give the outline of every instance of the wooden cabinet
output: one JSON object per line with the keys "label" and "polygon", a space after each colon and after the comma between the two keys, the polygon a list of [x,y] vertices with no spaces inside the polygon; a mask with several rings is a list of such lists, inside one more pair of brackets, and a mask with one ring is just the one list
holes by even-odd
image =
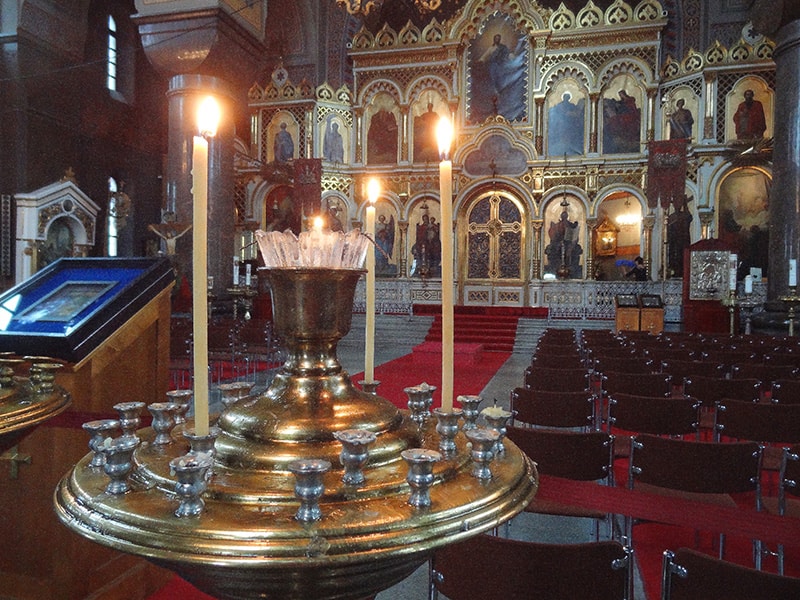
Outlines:
{"label": "wooden cabinet", "polygon": [[138,400],[148,403],[164,400],[168,385],[170,305],[170,286],[164,289],[78,363],[67,364],[56,376],[56,382],[70,392],[74,401],[69,410],[40,426],[18,444],[19,456],[30,456],[30,464],[17,464],[16,478],[12,478],[10,461],[0,461],[0,519],[4,540],[0,547],[0,597],[10,600],[142,600],[161,587],[173,575],[139,557],[119,552],[89,541],[63,526],[56,517],[53,507],[53,493],[60,479],[88,452],[88,436],[82,429],[82,423],[102,416],[117,416],[112,406],[119,401]]}
{"label": "wooden cabinet", "polygon": [[638,307],[634,308],[626,307],[617,307],[616,311],[615,328],[617,332],[626,331],[638,331],[640,327],[640,312]]}
{"label": "wooden cabinet", "polygon": [[640,330],[656,335],[663,332],[664,326],[664,308],[642,308],[640,312]]}

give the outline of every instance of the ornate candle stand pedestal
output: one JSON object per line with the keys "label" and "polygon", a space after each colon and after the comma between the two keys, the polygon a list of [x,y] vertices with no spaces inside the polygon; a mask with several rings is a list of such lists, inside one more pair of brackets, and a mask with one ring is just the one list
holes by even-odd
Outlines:
{"label": "ornate candle stand pedestal", "polygon": [[794,335],[794,327],[795,307],[800,301],[800,296],[797,295],[796,288],[793,286],[789,288],[789,294],[780,297],[779,300],[789,305],[788,306],[788,312],[787,316],[789,332],[790,337]]}
{"label": "ornate candle stand pedestal", "polygon": [[[0,358],[0,453],[10,449],[36,426],[66,410],[71,401],[70,395],[63,389],[53,384],[54,371],[63,366],[59,363],[47,362],[5,355]],[[29,364],[29,377],[15,376],[15,367],[19,367]]]}
{"label": "ornate candle stand pedestal", "polygon": [[[143,443],[135,450],[129,492],[113,495],[103,493],[109,482],[102,469],[91,466],[93,453],[88,454],[62,479],[56,491],[56,512],[66,527],[98,543],[145,557],[176,572],[207,593],[221,599],[280,598],[286,600],[367,599],[407,577],[437,548],[494,528],[521,511],[537,491],[536,467],[508,440],[505,455],[493,460],[490,473],[481,456],[480,479],[473,475],[473,453],[463,431],[454,436],[455,451],[430,465],[431,477],[412,489],[404,450],[437,451],[440,441],[434,418],[417,423],[383,397],[356,389],[336,357],[336,345],[350,328],[354,290],[362,270],[319,268],[275,268],[264,271],[271,288],[277,333],[286,341],[288,358],[265,393],[232,404],[219,416],[213,470],[204,492],[196,497],[177,486],[169,464],[190,450],[181,425],[173,429],[173,443],[154,446],[152,428],[136,431]],[[362,482],[354,486],[343,481],[342,444],[335,434],[349,430],[372,432]],[[301,465],[318,465],[311,483],[297,480]],[[201,489],[204,479],[198,473],[189,487]],[[188,501],[192,510],[181,511]]]}
{"label": "ornate candle stand pedestal", "polygon": [[226,290],[233,298],[233,315],[234,319],[238,318],[240,307],[243,312],[243,319],[247,321],[251,319],[251,311],[253,307],[253,298],[258,295],[258,290],[251,286],[245,286],[235,285]]}
{"label": "ornate candle stand pedestal", "polygon": [[756,299],[750,294],[746,294],[738,300],[738,304],[743,314],[745,320],[744,333],[748,335],[752,333],[752,321],[754,310],[763,304]]}

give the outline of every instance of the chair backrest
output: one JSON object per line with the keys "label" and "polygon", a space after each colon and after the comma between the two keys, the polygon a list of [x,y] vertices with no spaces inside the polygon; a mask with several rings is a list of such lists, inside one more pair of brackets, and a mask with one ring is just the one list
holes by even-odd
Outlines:
{"label": "chair backrest", "polygon": [[785,514],[786,506],[786,494],[796,497],[800,497],[800,443],[792,446],[784,448],[782,458],[779,477],[779,487],[778,502],[780,514]]}
{"label": "chair backrest", "polygon": [[723,365],[714,361],[704,360],[686,360],[671,358],[661,360],[661,371],[672,375],[675,380],[680,381],[687,377],[699,375],[709,377],[724,377]]}
{"label": "chair backrest", "polygon": [[771,600],[800,598],[800,579],[783,576],[753,569],[715,558],[687,548],[681,548],[676,551],[665,550],[663,557],[661,599],[666,600],[707,600],[721,598],[728,600]]}
{"label": "chair backrest", "polygon": [[596,417],[595,398],[593,394],[587,390],[572,392],[564,392],[544,390],[534,390],[518,387],[511,391],[511,409],[514,414],[514,422],[549,427],[576,427],[588,429],[596,429]]}
{"label": "chair backrest", "polygon": [[525,387],[535,390],[566,391],[581,391],[589,388],[588,371],[582,368],[565,369],[538,367],[527,367],[525,374]]}
{"label": "chair backrest", "polygon": [[583,358],[576,352],[575,354],[551,354],[544,350],[538,350],[531,360],[531,366],[535,368],[541,367],[550,368],[568,368],[581,369],[585,367]]}
{"label": "chair backrest", "polygon": [[522,541],[483,534],[436,550],[433,560],[434,599],[442,592],[449,600],[528,600],[533,597],[555,600],[574,600],[578,598],[591,598],[595,600],[624,600],[629,598],[632,556],[630,550],[616,541],[605,541],[576,544],[546,544]]}
{"label": "chair backrest", "polygon": [[698,399],[704,407],[713,408],[716,402],[724,398],[728,398],[744,400],[759,400],[761,383],[758,379],[743,379],[735,380],[718,377],[705,377],[700,375],[687,377],[684,382],[684,393]]}
{"label": "chair backrest", "polygon": [[716,494],[726,494],[751,491],[760,492],[759,479],[761,448],[754,442],[717,443],[668,438],[642,434],[633,438],[629,460],[628,488],[634,488],[634,481],[685,492]]}
{"label": "chair backrest", "polygon": [[677,436],[690,435],[697,436],[699,431],[699,410],[700,404],[696,399],[689,397],[658,397],[617,393],[612,393],[609,397],[608,419],[610,426],[630,432]]}
{"label": "chair backrest", "polygon": [[787,403],[800,403],[800,379],[788,379],[780,378],[772,381],[770,400],[774,402]]}
{"label": "chair backrest", "polygon": [[602,373],[601,387],[606,394],[623,393],[635,395],[641,395],[645,393],[654,396],[670,396],[672,391],[672,379],[669,374],[657,373],[631,373],[608,371]]}
{"label": "chair backrest", "polygon": [[610,371],[632,373],[650,373],[659,370],[659,366],[651,360],[634,355],[625,357],[611,356],[607,356],[601,353],[594,360],[593,364],[594,370],[602,373],[606,371]]}
{"label": "chair backrest", "polygon": [[512,426],[507,428],[507,438],[516,444],[536,465],[539,473],[551,476],[584,481],[607,480],[612,475],[613,455],[613,436],[607,433],[598,431],[588,432],[562,431],[549,429],[521,428]]}
{"label": "chair backrest", "polygon": [[742,379],[753,378],[758,379],[763,382],[770,382],[777,379],[789,379],[797,376],[798,368],[792,365],[780,365],[752,362],[754,363],[736,363],[731,366],[731,375],[733,379]]}
{"label": "chair backrest", "polygon": [[789,404],[754,402],[730,399],[722,399],[716,403],[715,420],[715,434],[718,441],[724,437],[770,443],[800,443],[800,404]]}

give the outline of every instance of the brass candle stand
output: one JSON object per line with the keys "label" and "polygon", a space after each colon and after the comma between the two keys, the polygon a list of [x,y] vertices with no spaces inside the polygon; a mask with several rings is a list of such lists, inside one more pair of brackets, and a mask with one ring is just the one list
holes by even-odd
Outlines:
{"label": "brass candle stand", "polygon": [[794,335],[794,324],[795,306],[800,302],[800,298],[797,294],[796,286],[789,286],[789,294],[779,297],[780,300],[788,305],[788,310],[787,314],[789,333],[790,337]]}
{"label": "brass candle stand", "polygon": [[[4,452],[12,448],[38,425],[66,410],[71,402],[69,393],[54,384],[55,371],[64,366],[48,358],[5,356],[0,357],[0,452]],[[21,457],[12,452],[8,459],[12,461],[12,471]],[[17,374],[16,369],[25,369],[27,365],[28,375]]]}
{"label": "brass candle stand", "polygon": [[[279,598],[289,600],[357,600],[370,598],[413,573],[436,548],[494,528],[520,512],[535,494],[539,481],[533,463],[507,439],[502,457],[482,457],[482,473],[492,473],[484,479],[473,476],[474,451],[462,430],[455,434],[453,452],[430,464],[423,487],[412,487],[407,452],[437,453],[440,441],[434,418],[419,424],[383,397],[356,389],[336,358],[336,344],[350,330],[354,290],[363,270],[322,268],[273,268],[265,271],[271,289],[276,331],[286,343],[288,358],[265,393],[232,404],[220,414],[211,477],[203,476],[207,453],[192,453],[183,463],[197,467],[178,488],[169,466],[190,449],[181,430],[193,426],[191,420],[172,429],[172,443],[153,445],[154,431],[149,427],[135,432],[141,443],[134,449],[128,492],[107,494],[108,477],[100,468],[91,466],[93,453],[88,454],[62,479],[55,493],[56,512],[66,527],[100,544],[144,557],[179,574],[202,590],[220,599]],[[341,431],[358,430],[374,433],[358,484],[343,476]],[[308,482],[297,476],[299,465],[324,464]],[[424,495],[426,502],[411,501]]]}

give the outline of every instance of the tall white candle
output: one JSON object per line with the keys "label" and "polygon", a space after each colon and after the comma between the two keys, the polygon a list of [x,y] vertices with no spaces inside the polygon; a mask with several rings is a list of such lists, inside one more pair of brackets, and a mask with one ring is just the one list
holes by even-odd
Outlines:
{"label": "tall white candle", "polygon": [[745,294],[752,294],[753,290],[753,279],[752,275],[746,275],[743,282],[745,283],[744,288]]}
{"label": "tall white candle", "polygon": [[247,262],[245,270],[245,286],[249,287],[251,284],[251,264]]}
{"label": "tall white candle", "polygon": [[797,259],[789,259],[789,287],[797,287]]}
{"label": "tall white candle", "polygon": [[729,290],[735,291],[737,286],[737,278],[738,256],[735,254],[731,254],[729,264]]}
{"label": "tall white candle", "polygon": [[233,258],[233,285],[236,286],[238,285],[239,273],[239,257],[235,256]]}
{"label": "tall white candle", "polygon": [[[367,253],[366,262],[367,273],[366,286],[366,318],[365,341],[365,358],[364,381],[368,383],[374,383],[374,349],[375,327],[375,253],[374,248],[370,247]],[[378,181],[374,178],[369,180],[368,187],[368,205],[365,212],[365,232],[374,242],[375,238],[375,205],[380,189]]]}
{"label": "tall white candle", "polygon": [[200,135],[193,138],[192,166],[193,224],[193,254],[192,258],[193,270],[193,354],[195,431],[197,435],[207,435],[209,431],[208,343],[208,333],[207,246],[208,178],[208,141],[205,136],[215,135],[219,114],[219,110],[213,98],[206,98],[201,104],[199,113]]}
{"label": "tall white candle", "polygon": [[452,166],[449,155],[452,138],[452,125],[449,118],[442,117],[437,128],[437,136],[441,161],[439,166],[440,184],[440,223],[442,295],[442,385],[441,394],[443,410],[450,411],[453,407],[454,348],[453,266],[452,177]]}

